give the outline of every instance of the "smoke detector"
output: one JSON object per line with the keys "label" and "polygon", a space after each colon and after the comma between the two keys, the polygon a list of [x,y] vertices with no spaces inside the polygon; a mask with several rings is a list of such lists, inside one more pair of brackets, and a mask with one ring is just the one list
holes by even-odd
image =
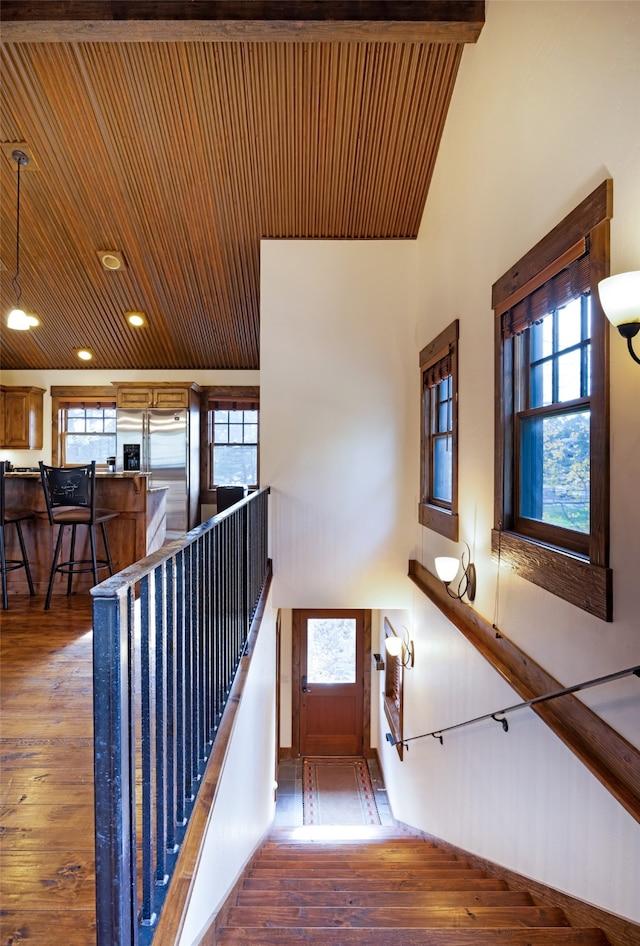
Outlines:
{"label": "smoke detector", "polygon": [[120,251],[114,250],[98,250],[97,254],[103,268],[108,271],[116,271],[126,268],[126,263],[123,255]]}

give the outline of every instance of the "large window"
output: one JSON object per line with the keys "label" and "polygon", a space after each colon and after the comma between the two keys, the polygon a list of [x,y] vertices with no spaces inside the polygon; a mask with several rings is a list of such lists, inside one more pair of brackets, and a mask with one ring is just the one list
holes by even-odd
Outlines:
{"label": "large window", "polygon": [[98,468],[106,469],[107,458],[116,455],[116,403],[112,387],[92,386],[51,387],[52,403],[52,465],[81,465],[95,460]]}
{"label": "large window", "polygon": [[457,493],[457,360],[458,324],[456,320],[420,352],[420,365],[422,384],[421,416],[422,420],[421,453],[421,500],[419,510],[419,519],[422,524],[456,541],[458,537]]}
{"label": "large window", "polygon": [[606,182],[493,286],[493,301],[497,317],[496,478],[496,504],[493,546],[521,575],[604,619],[611,620],[611,575],[608,566],[608,358],[606,322],[597,298],[596,283],[608,273],[608,224],[611,202],[611,182]]}

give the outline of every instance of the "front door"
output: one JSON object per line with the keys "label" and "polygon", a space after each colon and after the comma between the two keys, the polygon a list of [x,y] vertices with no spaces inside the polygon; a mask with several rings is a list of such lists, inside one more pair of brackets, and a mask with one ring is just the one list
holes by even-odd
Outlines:
{"label": "front door", "polygon": [[294,611],[294,636],[298,658],[297,688],[299,712],[300,755],[363,755],[364,656],[365,652],[364,612],[359,610],[334,611],[318,610]]}

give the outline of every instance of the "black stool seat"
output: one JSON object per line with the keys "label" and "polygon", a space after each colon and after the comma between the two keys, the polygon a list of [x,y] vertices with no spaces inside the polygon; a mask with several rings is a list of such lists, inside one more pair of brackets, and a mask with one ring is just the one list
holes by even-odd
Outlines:
{"label": "black stool seat", "polygon": [[[34,518],[34,511],[19,507],[11,507],[7,508],[5,500],[5,483],[6,461],[0,461],[0,568],[2,575],[2,606],[4,610],[8,609],[7,573],[15,569],[24,568],[26,574],[30,595],[34,595],[34,588],[25,546],[22,523]],[[21,552],[21,559],[7,559],[6,555],[5,532],[5,527],[9,525],[15,527]]]}
{"label": "black stool seat", "polygon": [[[44,610],[49,610],[55,577],[58,572],[67,575],[67,595],[71,595],[73,574],[92,572],[94,584],[98,584],[98,571],[107,568],[112,576],[113,570],[105,523],[119,516],[117,511],[95,507],[95,460],[86,466],[63,467],[48,467],[40,460],[40,470],[50,524],[58,526],[58,533]],[[75,558],[76,528],[85,525],[89,531],[91,559]],[[71,529],[71,537],[69,559],[60,562],[63,534],[68,525]],[[98,560],[96,550],[95,525],[100,526],[104,548],[104,557]]]}

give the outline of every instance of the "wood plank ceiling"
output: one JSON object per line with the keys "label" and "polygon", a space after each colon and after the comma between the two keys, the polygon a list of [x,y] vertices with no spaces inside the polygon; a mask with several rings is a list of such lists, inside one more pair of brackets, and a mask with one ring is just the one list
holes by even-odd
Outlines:
{"label": "wood plank ceiling", "polygon": [[[46,3],[3,0],[0,111],[2,365],[11,369],[78,368],[77,349],[88,346],[95,355],[90,367],[116,369],[254,369],[259,367],[259,239],[264,238],[399,239],[416,237],[464,44],[477,40],[484,17],[483,2],[324,3],[165,3]],[[6,315],[15,302],[17,164],[10,156],[17,145],[29,155],[29,165],[21,171],[20,276],[23,309],[38,316],[41,325],[25,333],[6,329]],[[98,256],[101,250],[120,251],[126,264],[118,271],[105,271]],[[128,310],[144,311],[148,325],[135,331],[124,318]]]}

